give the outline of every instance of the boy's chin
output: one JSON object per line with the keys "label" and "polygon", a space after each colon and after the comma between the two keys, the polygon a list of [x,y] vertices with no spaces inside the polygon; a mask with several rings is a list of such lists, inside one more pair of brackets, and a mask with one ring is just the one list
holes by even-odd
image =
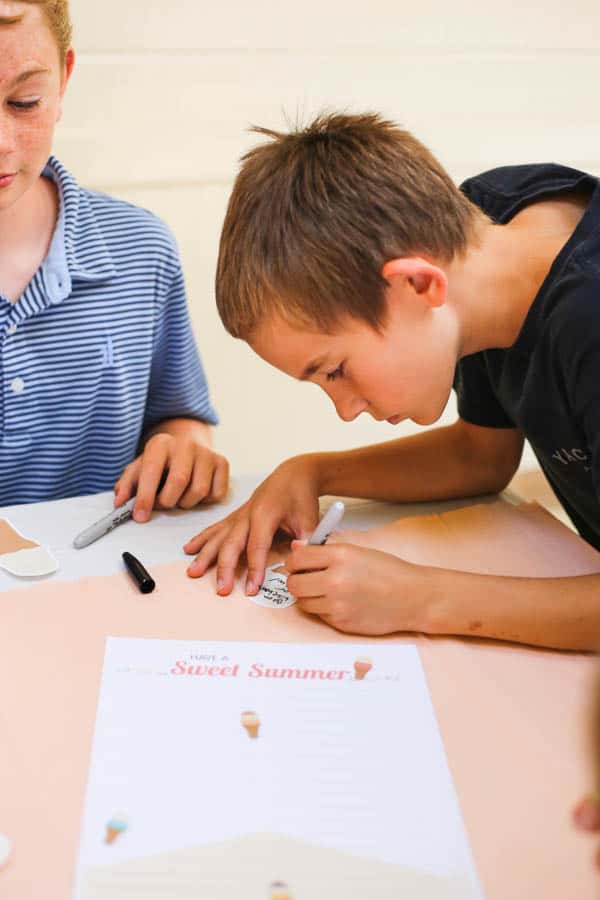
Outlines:
{"label": "boy's chin", "polygon": [[438,397],[436,402],[432,402],[427,406],[421,409],[417,415],[411,417],[414,423],[423,426],[429,426],[435,424],[441,418],[445,411],[451,394],[451,389],[449,389],[447,394]]}
{"label": "boy's chin", "polygon": [[412,421],[416,424],[422,426],[429,426],[434,424],[439,421],[445,409],[445,404],[441,409],[423,411],[417,416],[412,416]]}

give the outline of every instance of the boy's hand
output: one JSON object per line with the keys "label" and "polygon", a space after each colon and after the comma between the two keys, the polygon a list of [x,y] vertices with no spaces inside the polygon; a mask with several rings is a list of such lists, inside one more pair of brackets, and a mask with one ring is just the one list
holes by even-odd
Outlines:
{"label": "boy's hand", "polygon": [[[128,501],[136,492],[136,501],[133,517],[137,522],[144,522],[148,520],[155,505],[167,510],[178,506],[184,509],[191,509],[202,501],[218,501],[223,499],[227,493],[229,477],[229,468],[227,460],[215,452],[194,434],[186,437],[181,433],[176,435],[160,432],[149,438],[142,454],[128,466],[115,486],[115,508]],[[158,491],[163,472],[168,471],[164,486]]]}
{"label": "boy's hand", "polygon": [[340,631],[366,635],[381,635],[401,631],[424,631],[424,614],[427,580],[429,569],[409,563],[399,558],[377,550],[341,543],[329,543],[323,546],[310,546],[302,542],[295,541],[285,564],[289,573],[287,588],[305,612],[316,615]]}
{"label": "boy's hand", "polygon": [[233,589],[235,570],[241,555],[246,551],[248,564],[246,591],[249,595],[256,594],[264,580],[267,557],[276,531],[280,528],[297,538],[307,537],[317,527],[319,508],[318,504],[319,488],[315,462],[312,457],[296,457],[280,465],[270,477],[259,486],[252,496],[244,505],[221,521],[209,527],[190,540],[183,548],[187,554],[199,554],[188,570],[190,577],[201,577],[217,559],[217,590],[220,595],[227,595]]}

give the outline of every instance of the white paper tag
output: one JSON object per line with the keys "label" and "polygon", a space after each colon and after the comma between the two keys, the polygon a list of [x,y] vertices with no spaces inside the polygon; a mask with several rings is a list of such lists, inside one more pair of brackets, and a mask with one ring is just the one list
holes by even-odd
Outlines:
{"label": "white paper tag", "polygon": [[0,554],[0,566],[11,574],[20,577],[38,577],[50,575],[57,571],[58,563],[45,547],[37,546],[37,547],[22,549],[15,552]]}
{"label": "white paper tag", "polygon": [[296,599],[291,595],[287,589],[287,575],[285,574],[284,563],[280,562],[267,568],[263,584],[257,595],[250,598],[257,605],[267,608],[272,608],[285,609],[296,603]]}

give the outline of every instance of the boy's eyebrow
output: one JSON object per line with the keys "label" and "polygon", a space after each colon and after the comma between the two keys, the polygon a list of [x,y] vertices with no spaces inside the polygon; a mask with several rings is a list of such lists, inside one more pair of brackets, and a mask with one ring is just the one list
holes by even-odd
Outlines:
{"label": "boy's eyebrow", "polygon": [[27,70],[22,73],[16,77],[13,83],[15,85],[20,84],[30,78],[40,74],[49,74],[50,70],[42,67],[38,67],[38,68]]}
{"label": "boy's eyebrow", "polygon": [[321,357],[318,359],[313,361],[307,365],[300,377],[299,380],[302,381],[306,380],[316,373],[323,363],[325,357]]}

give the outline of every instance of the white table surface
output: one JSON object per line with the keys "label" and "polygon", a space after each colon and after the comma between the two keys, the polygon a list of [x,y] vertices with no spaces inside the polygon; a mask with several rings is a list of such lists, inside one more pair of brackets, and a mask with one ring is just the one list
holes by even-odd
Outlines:
{"label": "white table surface", "polygon": [[[73,549],[73,538],[90,525],[104,516],[113,508],[113,496],[111,492],[56,501],[0,508],[0,517],[9,520],[19,532],[49,549],[60,565],[55,575],[39,579],[24,579],[13,576],[0,569],[0,592],[28,587],[37,581],[74,580],[85,576],[108,575],[123,570],[122,551],[128,551],[139,558],[147,568],[185,558],[183,546],[190,538],[243,503],[264,477],[264,473],[233,478],[226,502],[189,511],[155,512],[151,521],[142,525],[129,521],[83,550]],[[357,500],[346,501],[348,511],[340,528],[367,529],[380,526],[405,516],[424,515],[495,499],[487,497],[436,503],[402,504]],[[323,510],[332,502],[332,498],[323,498],[321,505]]]}

